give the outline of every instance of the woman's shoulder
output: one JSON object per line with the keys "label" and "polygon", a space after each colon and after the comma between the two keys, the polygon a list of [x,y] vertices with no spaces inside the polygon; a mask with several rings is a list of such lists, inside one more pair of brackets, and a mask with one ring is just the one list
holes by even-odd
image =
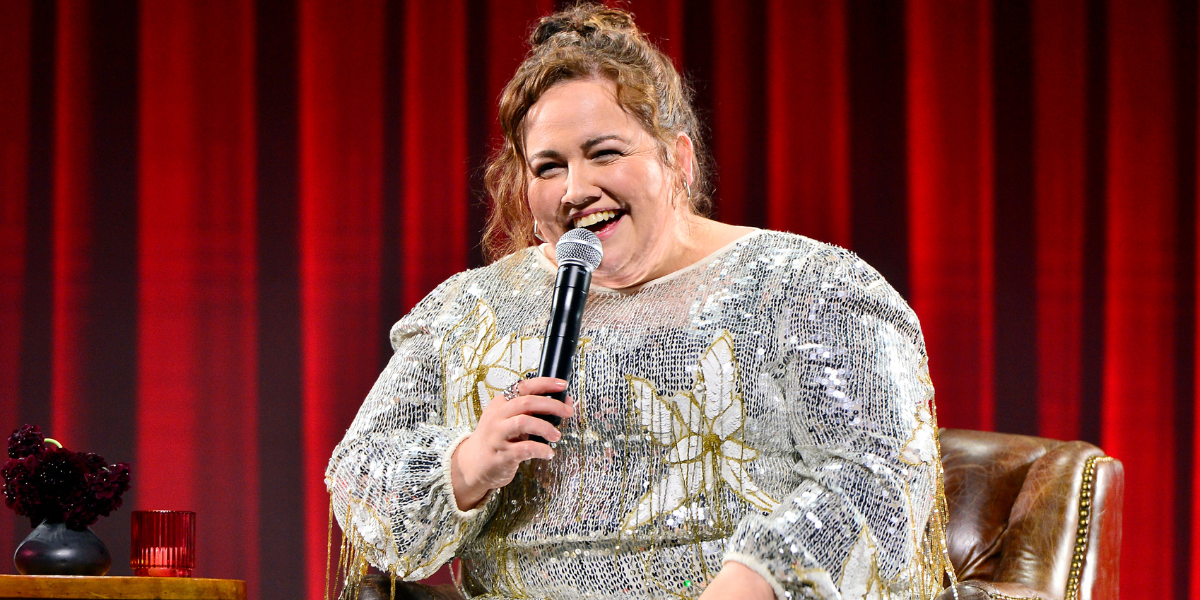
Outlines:
{"label": "woman's shoulder", "polygon": [[746,259],[756,261],[772,273],[761,278],[770,289],[767,293],[775,297],[783,304],[817,304],[824,310],[844,310],[852,308],[852,312],[871,313],[919,330],[918,319],[907,302],[882,274],[851,250],[796,234],[776,231],[765,231],[753,240],[747,240],[759,251],[746,253]]}
{"label": "woman's shoulder", "polygon": [[536,246],[531,246],[506,255],[486,265],[462,271],[452,278],[459,289],[477,296],[488,291],[501,290],[508,290],[528,279],[531,273],[544,273],[545,271],[538,258],[540,254]]}
{"label": "woman's shoulder", "polygon": [[746,242],[760,252],[750,253],[759,255],[758,260],[766,264],[785,266],[801,277],[788,277],[789,282],[800,284],[838,280],[866,287],[876,287],[886,282],[881,274],[853,251],[837,245],[820,241],[801,235],[784,231],[764,230]]}
{"label": "woman's shoulder", "polygon": [[801,315],[806,324],[818,323],[839,327],[847,318],[857,322],[886,322],[923,347],[919,320],[907,302],[886,280],[882,274],[853,252],[845,248],[787,232],[767,231],[748,241],[758,252],[746,252],[746,259],[755,261],[762,276],[756,278],[763,287],[764,306],[785,307],[778,315]]}
{"label": "woman's shoulder", "polygon": [[851,251],[836,245],[820,241],[803,235],[785,231],[764,229],[758,231],[756,235],[745,237],[745,243],[756,245],[761,248],[774,251],[782,255],[836,254],[853,255]]}
{"label": "woman's shoulder", "polygon": [[444,329],[458,320],[464,314],[472,310],[479,299],[497,295],[497,290],[509,289],[531,271],[539,270],[531,249],[527,248],[501,258],[490,264],[455,273],[439,284],[420,301],[392,328],[391,337],[393,343],[414,333],[435,333]]}

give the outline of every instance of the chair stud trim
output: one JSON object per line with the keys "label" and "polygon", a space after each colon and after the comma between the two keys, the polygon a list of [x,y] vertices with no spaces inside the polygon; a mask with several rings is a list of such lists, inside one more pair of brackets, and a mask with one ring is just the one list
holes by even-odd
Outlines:
{"label": "chair stud trim", "polygon": [[1065,596],[1066,600],[1078,600],[1083,564],[1087,549],[1090,532],[1091,508],[1094,492],[1094,485],[1096,477],[1097,464],[1101,462],[1111,462],[1113,458],[1106,456],[1092,456],[1085,461],[1079,505],[1077,532],[1069,577]]}

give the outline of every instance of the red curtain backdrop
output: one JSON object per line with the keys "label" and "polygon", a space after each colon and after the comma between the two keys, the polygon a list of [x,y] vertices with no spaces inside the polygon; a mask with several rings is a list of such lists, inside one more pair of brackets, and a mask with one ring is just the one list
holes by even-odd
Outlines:
{"label": "red curtain backdrop", "polygon": [[[495,99],[520,59],[530,24],[556,1],[248,0],[236,3],[0,0],[0,430],[37,422],[67,445],[133,463],[134,483],[126,508],[96,525],[116,558],[113,573],[128,573],[128,509],[190,509],[199,512],[198,575],[246,579],[253,598],[323,598],[328,507],[322,478],[325,462],[389,354],[386,331],[411,306],[449,274],[483,263],[478,239],[486,214],[481,169],[497,135]],[[1125,463],[1127,480],[1121,582],[1125,597],[1200,598],[1197,380],[1197,312],[1198,10],[1194,0],[657,1],[637,0],[624,4],[692,81],[717,167],[716,216],[730,222],[792,231],[852,248],[883,272],[914,306],[924,325],[942,425],[1092,441]],[[0,556],[9,556],[29,526],[0,510]]]}
{"label": "red curtain backdrop", "polygon": [[[146,2],[140,6],[138,31],[136,235],[137,245],[136,395],[129,413],[116,416],[135,424],[133,460],[141,474],[135,507],[186,507],[198,512],[198,545],[212,549],[205,557],[208,573],[257,572],[258,553],[226,550],[229,525],[258,521],[257,390],[256,313],[255,216],[254,35],[253,7],[206,3]],[[245,526],[237,535],[248,550],[260,544],[257,529]],[[77,402],[106,401],[82,393]],[[89,422],[81,425],[92,429],[105,423]]]}

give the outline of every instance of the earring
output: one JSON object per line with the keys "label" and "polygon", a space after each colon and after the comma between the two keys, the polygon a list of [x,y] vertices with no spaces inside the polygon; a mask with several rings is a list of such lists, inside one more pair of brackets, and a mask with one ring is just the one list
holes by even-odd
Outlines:
{"label": "earring", "polygon": [[690,189],[690,185],[686,178],[684,179],[685,193],[686,191],[686,196],[690,201],[692,194]]}
{"label": "earring", "polygon": [[546,240],[540,235],[538,223],[536,219],[534,219],[533,234],[536,239],[541,242],[546,242]]}

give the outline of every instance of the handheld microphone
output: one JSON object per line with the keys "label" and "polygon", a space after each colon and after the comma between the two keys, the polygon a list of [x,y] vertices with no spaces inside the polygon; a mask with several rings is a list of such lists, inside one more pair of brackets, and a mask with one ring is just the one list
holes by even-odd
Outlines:
{"label": "handheld microphone", "polygon": [[[558,378],[570,382],[573,356],[577,346],[582,318],[588,295],[592,273],[601,263],[603,251],[599,238],[591,231],[584,228],[576,228],[565,233],[556,244],[556,259],[559,266],[552,300],[551,313],[544,340],[538,376]],[[537,415],[557,427],[562,419],[554,415]],[[566,390],[546,395],[565,403]],[[546,442],[536,436],[531,436],[533,440]]]}

